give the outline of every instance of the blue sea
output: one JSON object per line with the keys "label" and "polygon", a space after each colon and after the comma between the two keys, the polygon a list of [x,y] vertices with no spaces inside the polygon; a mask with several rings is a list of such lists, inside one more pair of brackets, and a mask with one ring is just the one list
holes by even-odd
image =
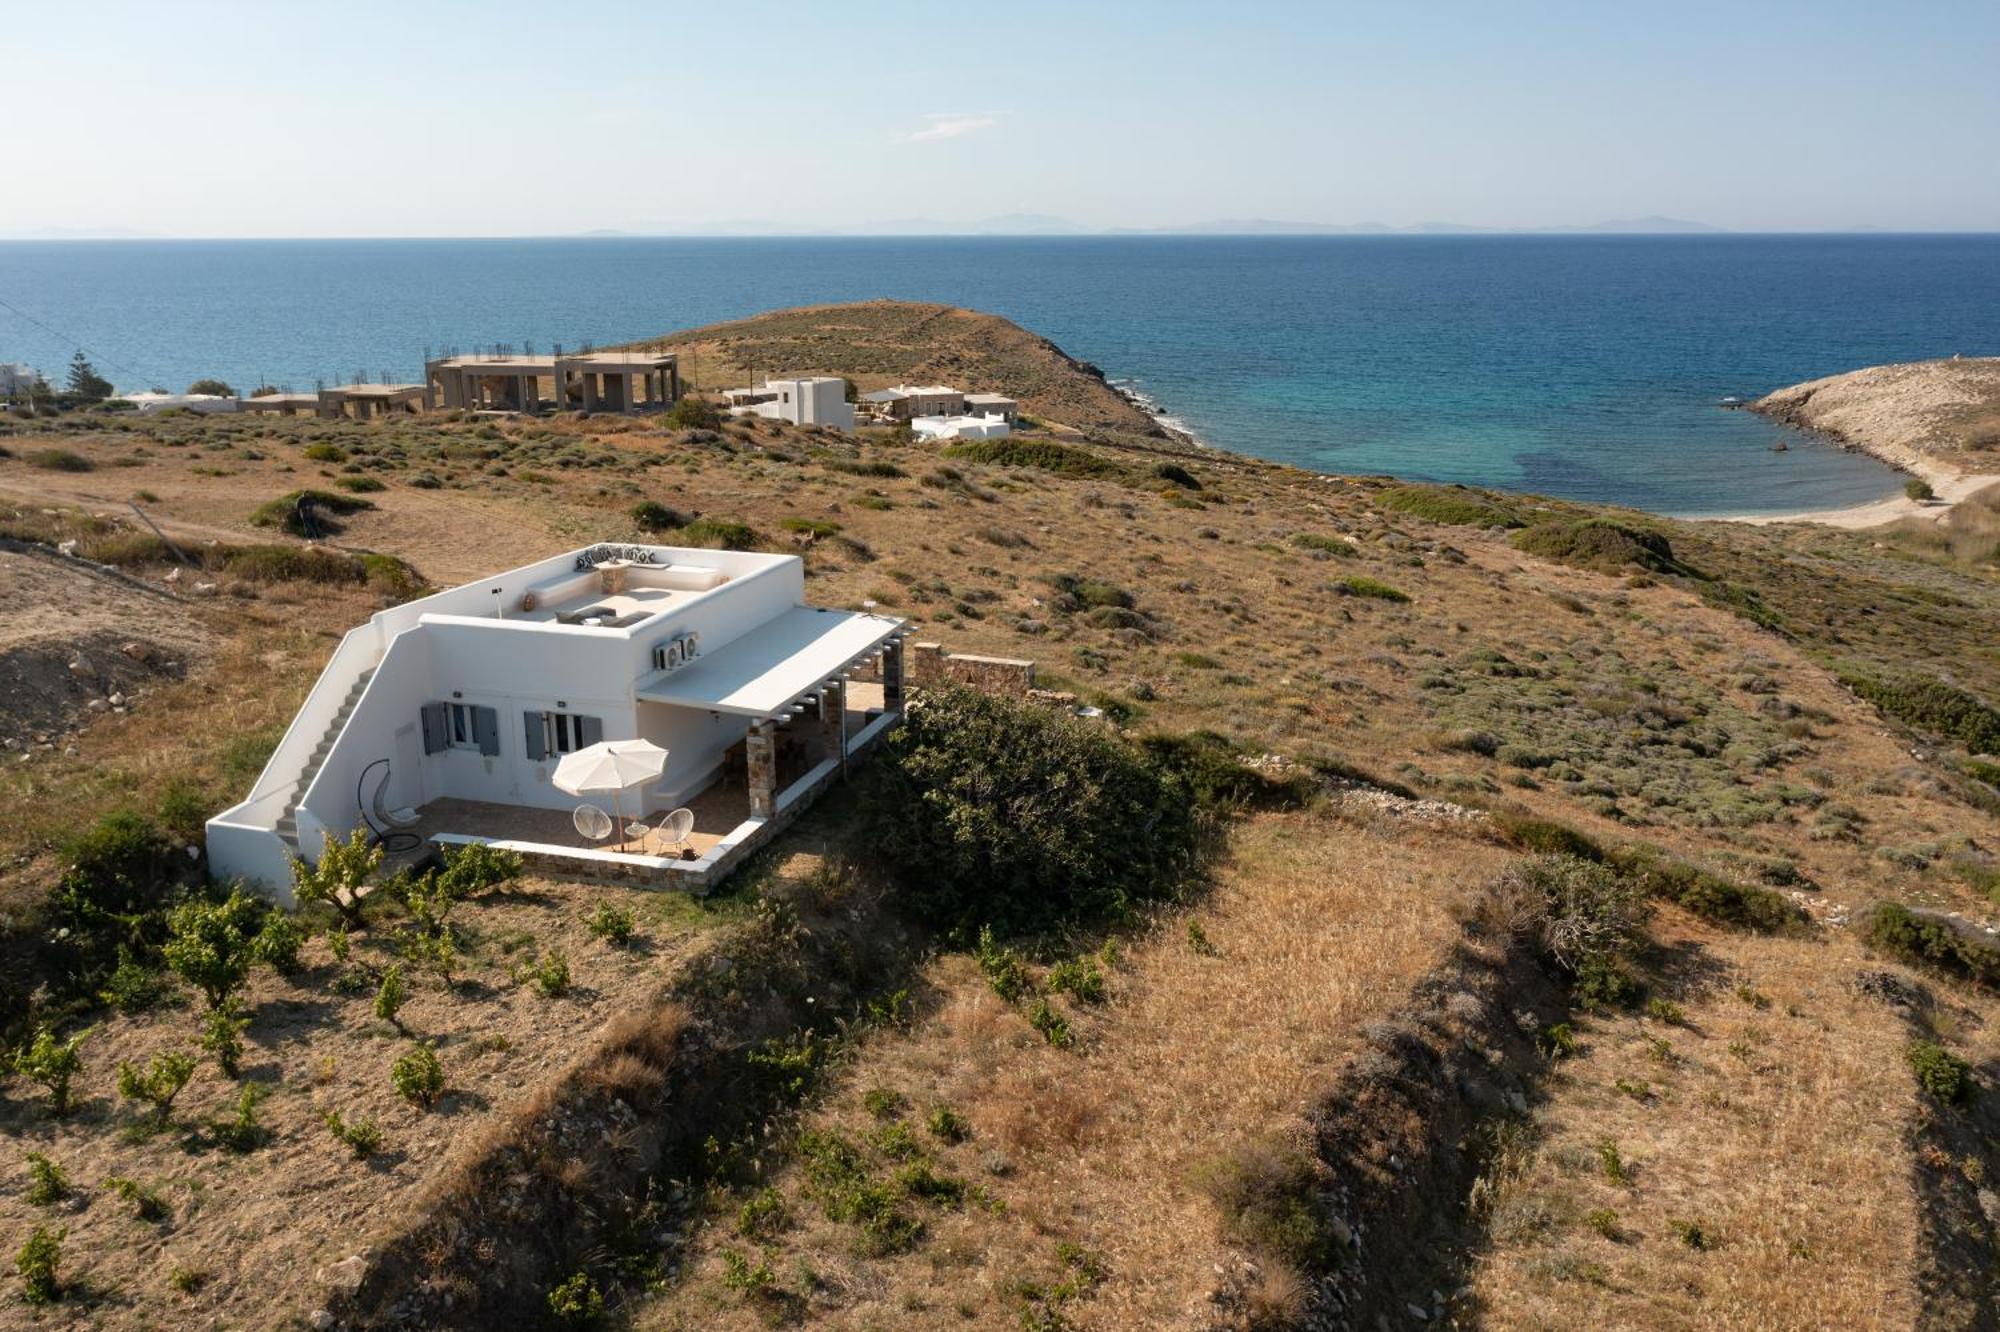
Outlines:
{"label": "blue sea", "polygon": [[1313,238],[630,239],[30,242],[0,243],[0,361],[28,361],[56,378],[79,342],[121,389],[183,387],[198,376],[303,389],[355,376],[417,378],[426,348],[624,341],[790,305],[884,296],[949,302],[1003,314],[1103,368],[1213,445],[1315,469],[1476,483],[1683,514],[1766,512],[1859,503],[1891,493],[1900,479],[1872,460],[1805,439],[1716,402],[1864,365],[1945,355],[2000,353],[2000,236],[1411,237]]}

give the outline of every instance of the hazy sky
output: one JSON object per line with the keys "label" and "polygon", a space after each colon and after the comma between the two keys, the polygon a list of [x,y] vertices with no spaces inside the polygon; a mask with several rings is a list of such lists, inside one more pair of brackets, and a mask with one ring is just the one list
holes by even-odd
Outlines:
{"label": "hazy sky", "polygon": [[1008,3],[981,17],[965,4],[432,2],[0,3],[0,116],[13,147],[0,197],[0,233],[216,236],[512,235],[667,228],[742,218],[829,228],[898,217],[965,220],[1016,212],[1056,214],[1089,226],[1148,226],[1230,218],[1536,226],[1660,214],[1740,229],[2000,229],[2000,0],[1839,2],[1340,3]]}

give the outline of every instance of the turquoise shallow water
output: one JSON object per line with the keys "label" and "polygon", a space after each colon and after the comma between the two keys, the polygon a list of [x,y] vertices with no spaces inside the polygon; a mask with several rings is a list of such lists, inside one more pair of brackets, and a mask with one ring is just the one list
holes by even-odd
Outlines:
{"label": "turquoise shallow water", "polygon": [[[1007,315],[1129,382],[1214,445],[1323,470],[1471,482],[1687,514],[1824,508],[1880,498],[1900,483],[1887,468],[1714,404],[1861,365],[1942,355],[2000,353],[2000,236],[1702,237],[1562,237],[674,239],[0,243],[0,298],[90,347],[120,388],[177,387],[211,374],[244,388],[263,380],[302,389],[354,375],[416,377],[425,347],[626,340],[788,305],[883,296],[953,302]],[[71,346],[0,308],[0,357],[59,372]]]}

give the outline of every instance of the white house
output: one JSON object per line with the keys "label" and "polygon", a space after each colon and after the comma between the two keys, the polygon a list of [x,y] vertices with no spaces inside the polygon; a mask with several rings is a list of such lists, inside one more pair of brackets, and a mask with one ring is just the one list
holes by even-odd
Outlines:
{"label": "white house", "polygon": [[238,408],[238,401],[235,397],[218,395],[145,391],[120,394],[120,398],[133,404],[141,414],[149,414],[176,408],[203,414],[234,413]]}
{"label": "white house", "polygon": [[975,440],[1007,438],[1012,430],[1006,418],[998,416],[974,416],[942,416],[913,418],[909,424],[914,434],[921,439],[934,440]]}
{"label": "white house", "polygon": [[0,397],[9,397],[28,394],[36,384],[44,382],[42,374],[32,367],[23,363],[0,363]]}
{"label": "white house", "polygon": [[[647,546],[598,546],[566,553],[380,612],[345,636],[246,799],[207,823],[209,866],[216,876],[242,878],[289,905],[292,856],[317,861],[326,840],[366,824],[397,851],[440,843],[491,841],[563,869],[705,888],[799,808],[891,723],[902,707],[902,620],[805,605],[803,562],[795,556]],[[669,751],[659,780],[619,799],[627,818],[692,806],[699,829],[680,846],[591,842],[571,822],[580,800],[551,783],[561,757],[600,740],[645,739]]]}
{"label": "white house", "polygon": [[734,414],[755,415],[802,425],[820,425],[852,433],[855,425],[855,408],[846,398],[846,381],[839,377],[768,379],[758,386],[728,390],[724,396]]}
{"label": "white house", "polygon": [[965,414],[967,397],[957,389],[943,385],[918,386],[897,385],[861,395],[861,401],[872,413],[890,420],[908,421],[922,416],[955,416]]}

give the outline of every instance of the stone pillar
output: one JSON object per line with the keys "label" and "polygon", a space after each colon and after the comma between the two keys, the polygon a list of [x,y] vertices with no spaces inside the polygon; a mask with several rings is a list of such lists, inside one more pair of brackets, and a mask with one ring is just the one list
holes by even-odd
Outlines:
{"label": "stone pillar", "polygon": [[900,711],[903,705],[904,682],[903,677],[903,643],[901,639],[895,639],[886,644],[880,661],[880,675],[883,692],[883,708],[885,713],[894,713]]}
{"label": "stone pillar", "polygon": [[581,375],[583,399],[582,410],[587,414],[596,411],[598,402],[597,383],[597,376],[593,373],[587,371]]}
{"label": "stone pillar", "polygon": [[768,818],[775,814],[776,780],[775,723],[766,719],[753,723],[746,738],[747,780],[751,817]]}
{"label": "stone pillar", "polygon": [[844,722],[845,712],[844,681],[839,681],[822,687],[815,695],[818,727],[823,751],[826,757],[846,759]]}
{"label": "stone pillar", "polygon": [[945,677],[944,652],[941,644],[933,642],[908,643],[909,652],[906,681],[910,687],[919,688],[943,683]]}

